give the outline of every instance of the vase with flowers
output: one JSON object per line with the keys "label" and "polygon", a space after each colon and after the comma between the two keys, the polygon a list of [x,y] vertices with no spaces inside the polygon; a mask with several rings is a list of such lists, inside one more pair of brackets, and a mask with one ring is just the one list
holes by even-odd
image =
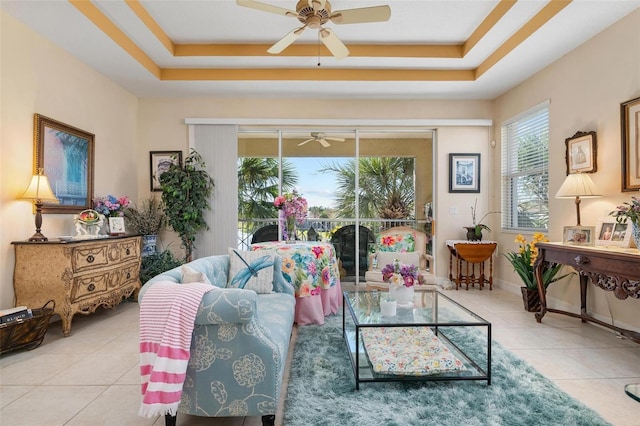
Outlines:
{"label": "vase with flowers", "polygon": [[110,235],[117,235],[124,234],[124,210],[130,205],[130,200],[128,196],[118,198],[112,195],[108,195],[104,197],[98,197],[93,200],[94,210],[108,218],[109,232]]}
{"label": "vase with flowers", "polygon": [[482,231],[484,230],[491,231],[491,229],[486,225],[481,222],[490,215],[493,214],[502,213],[499,211],[490,211],[484,214],[480,219],[476,221],[477,207],[477,197],[473,206],[471,206],[471,210],[472,220],[473,226],[468,227],[464,227],[467,231],[466,238],[470,241],[482,241]]}
{"label": "vase with flowers", "polygon": [[623,223],[630,222],[631,226],[632,234],[636,247],[640,249],[640,199],[635,196],[631,197],[631,202],[625,202],[621,205],[617,206],[615,210],[609,213],[610,215],[615,217],[617,223]]}
{"label": "vase with flowers", "polygon": [[388,264],[381,270],[383,281],[389,284],[389,297],[397,301],[398,306],[405,307],[409,307],[413,305],[415,284],[419,282],[419,277],[417,265],[401,264],[396,258],[392,264]]}
{"label": "vase with flowers", "polygon": [[283,238],[286,240],[296,240],[296,224],[301,225],[306,221],[308,209],[307,200],[298,194],[295,190],[290,193],[285,193],[275,198],[274,205],[279,211],[279,218],[281,226],[283,230]]}
{"label": "vase with flowers", "polygon": [[[518,234],[514,241],[519,244],[518,251],[505,253],[505,255],[522,281],[524,285],[521,290],[524,306],[527,311],[532,312],[539,310],[540,306],[540,300],[533,266],[538,256],[538,249],[535,245],[540,242],[548,242],[548,239],[541,233],[534,233],[531,242],[528,242],[522,235]],[[562,267],[560,263],[559,264],[545,265],[543,269],[542,280],[545,291],[550,284],[563,278],[571,274],[571,273],[560,276],[557,275]]]}

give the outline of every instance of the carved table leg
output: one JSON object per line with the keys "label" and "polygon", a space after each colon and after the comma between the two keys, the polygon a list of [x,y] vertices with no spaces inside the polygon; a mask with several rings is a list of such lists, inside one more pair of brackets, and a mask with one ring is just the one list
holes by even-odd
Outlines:
{"label": "carved table leg", "polygon": [[[581,310],[581,315],[586,316],[587,314],[587,293],[588,277],[584,275],[580,274],[579,276],[580,284],[580,291],[581,307],[580,312]],[[581,319],[582,324],[587,322],[585,319]]]}

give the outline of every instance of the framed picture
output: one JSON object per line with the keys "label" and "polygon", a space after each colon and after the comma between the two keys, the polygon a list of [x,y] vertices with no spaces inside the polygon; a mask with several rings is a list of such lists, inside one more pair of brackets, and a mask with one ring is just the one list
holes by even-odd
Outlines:
{"label": "framed picture", "polygon": [[449,182],[449,193],[480,193],[480,153],[470,154],[458,153],[449,154],[449,167],[450,171]]}
{"label": "framed picture", "polygon": [[566,148],[566,153],[567,175],[574,173],[591,173],[596,172],[597,168],[596,153],[596,133],[592,131],[590,132],[578,132],[573,136],[565,140]]}
{"label": "framed picture", "polygon": [[563,234],[563,243],[571,245],[594,246],[596,231],[594,226],[565,226]]}
{"label": "framed picture", "polygon": [[622,192],[628,192],[640,190],[640,97],[621,103],[621,114],[622,168]]}
{"label": "framed picture", "polygon": [[59,204],[47,203],[43,204],[42,213],[75,213],[92,208],[94,173],[94,145],[95,135],[46,117],[39,114],[34,114],[34,173],[41,169],[48,179],[54,193],[59,200]]}
{"label": "framed picture", "polygon": [[609,217],[609,218],[598,219],[598,224],[596,228],[596,238],[595,245],[600,246],[630,247],[631,235],[631,227],[628,222],[626,223],[617,223],[614,218]]}
{"label": "framed picture", "polygon": [[180,164],[182,161],[182,151],[150,151],[150,190],[154,192],[158,192],[162,191],[159,178],[169,167],[172,164]]}
{"label": "framed picture", "polygon": [[124,217],[108,217],[109,231],[109,235],[125,235],[125,224]]}

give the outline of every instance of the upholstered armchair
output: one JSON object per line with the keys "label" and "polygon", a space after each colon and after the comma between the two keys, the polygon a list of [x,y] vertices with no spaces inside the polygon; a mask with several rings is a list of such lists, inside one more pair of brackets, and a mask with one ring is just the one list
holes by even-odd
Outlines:
{"label": "upholstered armchair", "polygon": [[423,282],[431,284],[434,276],[430,273],[433,257],[425,253],[427,237],[425,233],[410,227],[404,226],[398,226],[382,231],[376,238],[376,253],[371,253],[368,265],[368,269],[365,275],[365,279],[368,286],[384,286],[382,278],[381,270],[387,264],[391,264],[396,259],[405,264],[414,264],[419,267]]}

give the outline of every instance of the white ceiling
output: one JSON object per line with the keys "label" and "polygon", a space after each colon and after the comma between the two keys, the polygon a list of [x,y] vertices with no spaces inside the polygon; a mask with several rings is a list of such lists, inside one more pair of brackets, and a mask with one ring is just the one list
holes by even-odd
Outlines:
{"label": "white ceiling", "polygon": [[[342,25],[327,24],[348,47],[361,44],[441,45],[464,44],[497,6],[514,3],[512,7],[483,34],[466,55],[456,58],[348,57],[339,61],[329,56],[293,56],[261,54],[254,56],[174,56],[127,3],[143,7],[172,44],[264,44],[267,48],[300,24],[296,19],[238,6],[234,0],[131,0],[127,2],[111,0],[92,0],[98,13],[122,32],[131,52],[138,49],[159,69],[233,69],[233,80],[215,80],[171,81],[158,78],[95,24],[71,2],[64,0],[0,0],[2,9],[134,94],[140,97],[232,96],[236,97],[450,99],[493,99],[573,49],[640,6],[640,0],[578,0],[559,2],[569,4],[512,48],[507,48],[521,30],[527,32],[527,24],[550,3],[545,0],[502,1],[498,0],[378,0],[374,1],[332,0],[332,9],[337,10],[388,4],[392,10],[389,22]],[[389,81],[360,81],[368,70],[443,70],[448,76],[459,70],[473,70],[490,62],[493,54],[500,59],[474,81],[426,81],[406,81],[403,74],[391,76]],[[302,70],[355,70],[358,75],[351,81],[328,81],[321,75],[299,80]],[[258,80],[255,76],[243,77],[244,69],[278,69],[279,75],[293,74],[294,80]],[[316,52],[317,32],[309,29],[291,46],[311,44]],[[263,0],[268,4],[295,10],[296,0]]]}

